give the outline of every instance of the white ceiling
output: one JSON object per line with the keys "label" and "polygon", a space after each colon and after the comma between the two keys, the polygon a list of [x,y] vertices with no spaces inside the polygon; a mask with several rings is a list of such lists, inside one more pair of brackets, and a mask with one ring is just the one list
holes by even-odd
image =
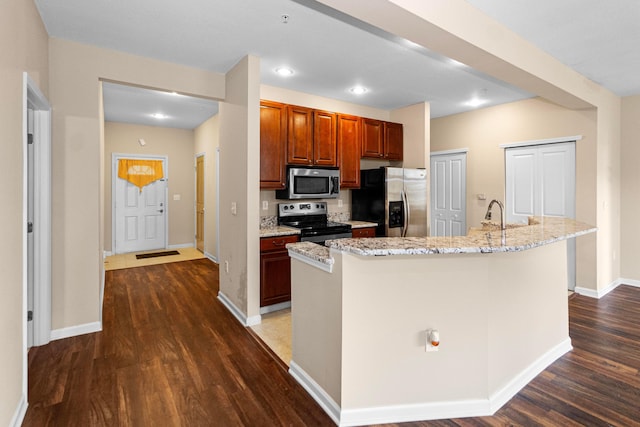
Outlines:
{"label": "white ceiling", "polygon": [[[248,53],[261,57],[262,80],[265,84],[389,110],[425,101],[430,102],[432,117],[440,117],[473,109],[465,103],[474,97],[486,97],[485,107],[527,98],[534,95],[498,81],[460,64],[371,28],[357,28],[349,19],[333,13],[321,13],[325,8],[311,0],[135,0],[35,0],[49,35],[222,73],[226,72]],[[472,4],[578,71],[620,95],[640,94],[640,36],[639,32],[640,0],[536,0],[534,9],[530,0],[467,0]],[[192,106],[184,109],[171,107],[179,98],[149,94],[146,90],[107,85],[105,92],[105,113],[108,120],[169,126],[169,120],[161,122],[149,121],[149,114],[160,112],[176,117],[172,127],[193,128],[197,113],[204,107],[210,117],[217,109],[216,102],[195,99]],[[284,65],[294,68],[295,74],[287,79],[276,75],[273,69]],[[355,84],[365,85],[370,91],[360,97],[348,91]],[[180,117],[193,119],[191,123],[183,122]],[[287,23],[283,23],[282,15],[288,15]]]}

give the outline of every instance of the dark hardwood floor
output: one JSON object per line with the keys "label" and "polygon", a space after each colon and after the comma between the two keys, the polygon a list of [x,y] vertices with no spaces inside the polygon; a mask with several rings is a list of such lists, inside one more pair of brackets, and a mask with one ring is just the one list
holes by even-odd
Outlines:
{"label": "dark hardwood floor", "polygon": [[[333,422],[292,378],[277,359],[217,301],[218,267],[207,259],[107,272],[102,332],[52,342],[29,352],[29,406],[23,426],[333,426]],[[549,367],[492,417],[471,418],[401,424],[407,426],[640,426],[640,289],[621,286],[600,300],[577,296],[570,299],[570,329],[574,350]]]}

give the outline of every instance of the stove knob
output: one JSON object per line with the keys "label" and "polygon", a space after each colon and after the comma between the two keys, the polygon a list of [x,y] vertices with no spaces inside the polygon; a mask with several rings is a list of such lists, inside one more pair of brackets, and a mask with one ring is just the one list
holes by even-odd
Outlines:
{"label": "stove knob", "polygon": [[294,205],[290,205],[289,207],[290,209],[294,209]]}
{"label": "stove knob", "polygon": [[288,206],[286,204],[283,208],[284,210],[288,210]]}

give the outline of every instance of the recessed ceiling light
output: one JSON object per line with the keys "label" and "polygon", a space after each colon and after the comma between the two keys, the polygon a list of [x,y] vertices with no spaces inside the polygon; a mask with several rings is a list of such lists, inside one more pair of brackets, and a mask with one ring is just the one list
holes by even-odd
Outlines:
{"label": "recessed ceiling light", "polygon": [[349,89],[350,92],[354,94],[359,95],[366,93],[368,90],[368,89],[362,86],[356,86]]}
{"label": "recessed ceiling light", "polygon": [[275,69],[275,72],[281,76],[286,77],[290,76],[294,74],[294,71],[291,69],[287,67],[279,67]]}
{"label": "recessed ceiling light", "polygon": [[489,102],[489,100],[487,96],[487,89],[485,88],[480,91],[480,95],[476,95],[468,101],[464,104],[470,107],[478,107],[485,104]]}
{"label": "recessed ceiling light", "polygon": [[170,117],[166,115],[161,113],[153,113],[155,114],[151,114],[151,117],[161,120]]}

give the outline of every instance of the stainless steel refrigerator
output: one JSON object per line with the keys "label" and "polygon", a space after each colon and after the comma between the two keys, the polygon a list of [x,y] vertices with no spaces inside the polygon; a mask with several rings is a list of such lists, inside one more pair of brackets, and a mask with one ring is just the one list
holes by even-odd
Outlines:
{"label": "stainless steel refrigerator", "polygon": [[361,188],[352,190],[352,219],[377,223],[376,236],[401,237],[423,237],[427,235],[427,169],[417,169],[386,167],[375,169],[361,170]]}

